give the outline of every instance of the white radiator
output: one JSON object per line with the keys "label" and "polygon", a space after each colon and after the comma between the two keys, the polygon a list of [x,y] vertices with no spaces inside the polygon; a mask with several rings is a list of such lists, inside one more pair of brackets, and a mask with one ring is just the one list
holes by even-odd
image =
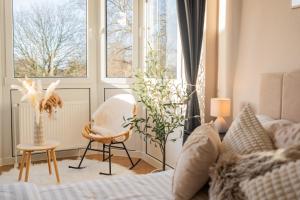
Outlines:
{"label": "white radiator", "polygon": [[[63,109],[57,109],[50,119],[47,113],[43,113],[43,117],[44,133],[45,140],[54,140],[60,142],[59,150],[63,150],[72,149],[83,147],[86,145],[86,141],[81,135],[81,131],[83,127],[89,120],[89,102],[81,101],[77,102],[64,102]],[[33,143],[34,116],[33,109],[28,103],[22,103],[15,107],[16,110],[13,123],[16,123],[16,143]]]}

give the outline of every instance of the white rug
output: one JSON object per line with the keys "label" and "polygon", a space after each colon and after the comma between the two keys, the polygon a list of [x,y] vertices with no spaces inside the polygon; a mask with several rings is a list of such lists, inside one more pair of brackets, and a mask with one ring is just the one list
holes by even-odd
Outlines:
{"label": "white rug", "polygon": [[[69,165],[74,166],[78,166],[79,160],[68,160],[58,161],[58,165],[59,173],[61,181],[61,184],[79,182],[89,180],[102,179],[111,177],[113,176],[99,175],[99,171],[108,173],[108,162],[105,162],[94,160],[85,159],[81,165],[87,168],[81,169],[72,169],[68,167]],[[28,182],[33,183],[40,185],[51,185],[56,184],[56,179],[53,164],[52,162],[52,175],[49,175],[48,170],[48,166],[46,162],[41,164],[32,164],[30,167],[29,179]],[[3,172],[0,176],[0,184],[13,183],[18,182],[19,169],[14,168],[7,172]],[[112,171],[113,175],[135,174],[134,172],[118,164],[112,163]],[[23,181],[25,176],[25,167],[23,173]]]}

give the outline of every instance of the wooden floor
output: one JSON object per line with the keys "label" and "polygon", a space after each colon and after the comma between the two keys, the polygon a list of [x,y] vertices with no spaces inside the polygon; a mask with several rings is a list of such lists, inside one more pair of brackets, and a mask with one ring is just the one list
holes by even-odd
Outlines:
{"label": "wooden floor", "polygon": [[[142,160],[131,170],[138,174],[146,174],[151,172],[156,169],[156,168]],[[113,156],[112,158],[112,162],[123,166],[129,168],[131,165],[129,160],[128,157]],[[3,166],[0,166],[0,174],[1,176],[2,172],[8,171],[13,168],[13,165],[7,165]],[[87,155],[86,158],[87,159],[97,160],[102,161],[102,156],[100,155]],[[78,159],[75,157],[70,157],[69,158],[59,159],[59,158],[56,160],[73,159]],[[33,163],[41,163],[45,162],[46,164],[46,159],[45,161],[41,161],[35,162]],[[132,158],[134,163],[135,162],[139,159],[135,158]]]}

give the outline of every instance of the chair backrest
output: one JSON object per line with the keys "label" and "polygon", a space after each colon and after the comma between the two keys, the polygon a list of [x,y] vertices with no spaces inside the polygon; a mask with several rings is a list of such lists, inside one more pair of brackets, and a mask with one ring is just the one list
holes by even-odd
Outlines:
{"label": "chair backrest", "polygon": [[129,94],[120,94],[112,97],[108,99],[102,104],[99,107],[93,114],[92,116],[92,120],[95,125],[111,130],[116,134],[120,133],[121,132],[126,131],[130,128],[123,128],[122,124],[124,123],[124,117],[126,119],[133,116],[133,112],[134,110],[136,105],[136,101],[133,95]]}

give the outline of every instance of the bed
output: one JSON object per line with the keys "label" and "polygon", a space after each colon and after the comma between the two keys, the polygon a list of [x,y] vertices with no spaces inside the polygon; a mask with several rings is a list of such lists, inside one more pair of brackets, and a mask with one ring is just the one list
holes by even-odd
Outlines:
{"label": "bed", "polygon": [[[22,199],[27,200],[50,200],[54,199],[59,200],[80,200],[95,199],[118,200],[124,199],[131,200],[164,200],[173,199],[171,188],[172,186],[172,178],[173,170],[145,175],[134,175],[118,176],[107,179],[70,184],[49,186],[40,187],[30,183],[19,183],[7,185],[0,185],[0,199],[5,200]],[[274,119],[286,119],[300,123],[300,103],[299,99],[300,95],[299,91],[300,85],[300,72],[288,73],[262,74],[261,87],[259,105],[259,113],[270,116]],[[208,199],[207,189],[201,190],[194,199],[204,200]]]}

